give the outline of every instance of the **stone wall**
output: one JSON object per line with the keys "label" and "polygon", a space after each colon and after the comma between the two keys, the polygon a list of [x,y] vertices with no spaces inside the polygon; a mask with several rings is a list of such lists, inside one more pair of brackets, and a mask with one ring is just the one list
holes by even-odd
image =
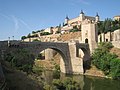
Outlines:
{"label": "stone wall", "polygon": [[113,46],[117,48],[120,48],[120,41],[112,41]]}
{"label": "stone wall", "polygon": [[100,42],[100,36],[101,38],[101,42],[105,42],[114,41],[120,41],[120,29],[118,29],[113,32],[108,32],[105,34],[103,33],[98,36],[98,42]]}

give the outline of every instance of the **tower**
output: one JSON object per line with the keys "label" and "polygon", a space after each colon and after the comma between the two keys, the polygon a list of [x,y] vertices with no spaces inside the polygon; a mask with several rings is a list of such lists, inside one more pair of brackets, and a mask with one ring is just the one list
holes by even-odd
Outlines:
{"label": "tower", "polygon": [[96,13],[95,20],[95,22],[99,22],[99,18],[100,20],[98,13]]}
{"label": "tower", "polygon": [[67,25],[68,23],[69,18],[68,17],[67,14],[64,22],[64,25]]}
{"label": "tower", "polygon": [[82,39],[82,43],[88,43],[89,44],[90,52],[92,53],[97,46],[97,41],[98,43],[97,39],[98,41],[98,37],[97,24],[94,22],[89,22],[85,20],[85,22],[84,20],[81,26]]}
{"label": "tower", "polygon": [[81,12],[79,16],[80,17],[80,21],[83,21],[85,18],[84,12],[81,10]]}

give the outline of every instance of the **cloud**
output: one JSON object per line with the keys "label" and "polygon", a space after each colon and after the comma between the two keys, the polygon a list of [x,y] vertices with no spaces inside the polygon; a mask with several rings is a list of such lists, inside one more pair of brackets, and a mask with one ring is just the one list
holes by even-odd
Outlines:
{"label": "cloud", "polygon": [[8,20],[13,22],[14,26],[14,30],[13,33],[17,33],[20,28],[21,28],[20,25],[21,24],[25,27],[30,30],[32,30],[28,24],[23,20],[19,18],[14,15],[6,15],[2,13],[0,13],[0,17],[1,16]]}
{"label": "cloud", "polygon": [[12,19],[8,16],[4,14],[0,13],[0,17],[1,16],[9,20],[10,20]]}
{"label": "cloud", "polygon": [[71,0],[74,2],[80,3],[86,5],[90,5],[90,3],[84,0]]}
{"label": "cloud", "polygon": [[31,30],[31,28],[24,20],[20,19],[19,20],[27,29]]}
{"label": "cloud", "polygon": [[14,23],[14,28],[16,33],[20,27],[19,26],[19,22],[18,18],[13,15],[11,16]]}
{"label": "cloud", "polygon": [[16,33],[17,32],[19,28],[19,22],[17,18],[13,15],[6,15],[2,13],[0,13],[0,17],[1,16],[8,20],[13,22],[14,23],[14,27]]}
{"label": "cloud", "polygon": [[86,5],[90,5],[90,3],[84,0],[79,0],[81,3]]}

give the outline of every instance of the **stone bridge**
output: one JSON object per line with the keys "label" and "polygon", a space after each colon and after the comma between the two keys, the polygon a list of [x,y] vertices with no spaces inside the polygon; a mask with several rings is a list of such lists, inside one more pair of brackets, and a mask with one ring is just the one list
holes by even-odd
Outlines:
{"label": "stone bridge", "polygon": [[[33,54],[37,56],[41,51],[42,51],[49,48],[54,50],[58,52],[61,56],[62,57],[60,61],[60,66],[61,72],[69,74],[82,74],[84,73],[84,69],[83,67],[84,61],[86,61],[90,60],[90,54],[89,45],[84,43],[80,43],[72,42],[68,43],[60,42],[29,42],[13,41],[1,41],[0,44],[0,51],[2,54],[4,50],[5,51],[9,52],[9,51],[14,49],[14,50],[19,48],[23,49],[22,48],[28,49],[30,52],[35,53]],[[83,58],[80,57],[79,54],[80,56],[80,51],[78,50],[82,50],[84,54]]]}

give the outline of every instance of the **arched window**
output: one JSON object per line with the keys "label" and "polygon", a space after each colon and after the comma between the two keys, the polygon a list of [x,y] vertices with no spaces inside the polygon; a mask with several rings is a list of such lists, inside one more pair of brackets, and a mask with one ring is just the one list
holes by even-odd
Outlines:
{"label": "arched window", "polygon": [[85,42],[86,43],[88,43],[88,39],[86,37]]}

